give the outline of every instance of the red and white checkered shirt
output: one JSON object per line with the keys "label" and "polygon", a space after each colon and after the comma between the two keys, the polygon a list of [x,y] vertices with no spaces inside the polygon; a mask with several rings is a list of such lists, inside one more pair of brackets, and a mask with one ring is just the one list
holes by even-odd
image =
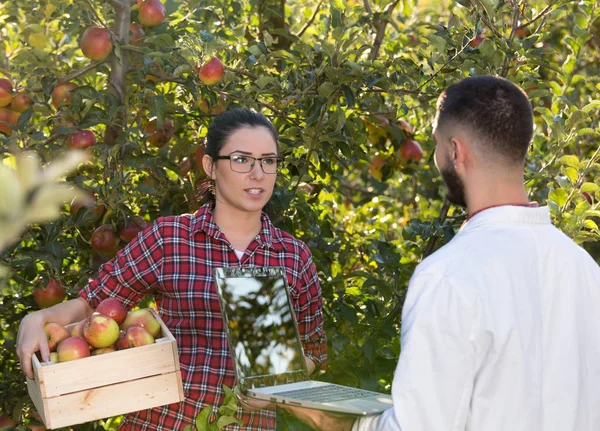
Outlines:
{"label": "red and white checkered shirt", "polygon": [[[126,416],[120,430],[180,430],[189,424],[193,424],[198,413],[207,405],[220,406],[224,396],[222,384],[232,388],[236,383],[212,273],[214,267],[246,266],[251,267],[280,266],[285,268],[305,352],[319,367],[324,368],[327,360],[326,341],[323,324],[321,289],[312,256],[306,244],[274,226],[266,215],[262,214],[262,227],[239,261],[233,248],[213,219],[209,203],[200,208],[196,213],[160,218],[133,240],[110,261],[100,267],[98,277],[81,290],[80,294],[93,309],[104,299],[115,295],[127,306],[132,306],[148,293],[153,293],[158,313],[177,340],[185,398],[183,402],[133,413]],[[248,412],[240,408],[235,416],[244,422],[244,426],[230,425],[226,430],[276,430],[275,409],[265,409],[255,412]]]}

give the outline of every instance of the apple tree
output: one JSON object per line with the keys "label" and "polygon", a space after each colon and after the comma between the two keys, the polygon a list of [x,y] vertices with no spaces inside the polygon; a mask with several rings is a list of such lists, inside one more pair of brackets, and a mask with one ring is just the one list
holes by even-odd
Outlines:
{"label": "apple tree", "polygon": [[[36,422],[15,354],[15,335],[22,316],[40,307],[33,294],[51,282],[65,287],[68,297],[74,297],[91,276],[141,229],[159,216],[192,212],[201,205],[197,184],[205,175],[200,164],[207,127],[214,115],[237,105],[259,110],[269,117],[279,131],[285,165],[269,210],[276,225],[304,240],[312,250],[322,283],[330,360],[326,372],[316,378],[385,392],[389,391],[398,355],[401,308],[409,279],[417,263],[450,240],[465,218],[463,210],[450,206],[444,198],[444,187],[434,165],[431,125],[436,97],[448,84],[468,75],[494,74],[506,77],[526,90],[534,106],[536,131],[525,174],[531,199],[550,206],[555,224],[600,260],[600,200],[599,172],[600,6],[597,1],[397,0],[253,0],[168,0],[81,2],[12,0],[0,6],[0,159],[9,166],[24,151],[35,151],[45,163],[80,148],[92,158],[66,179],[86,191],[88,199],[67,202],[59,219],[29,227],[20,240],[4,250],[0,262],[11,271],[2,284],[0,320],[4,341],[0,341],[0,410],[21,424]],[[198,428],[217,428],[216,418],[231,415],[229,388],[223,388],[222,405],[202,415]],[[115,429],[119,418],[83,425],[79,429]],[[304,429],[282,412],[279,429]]]}

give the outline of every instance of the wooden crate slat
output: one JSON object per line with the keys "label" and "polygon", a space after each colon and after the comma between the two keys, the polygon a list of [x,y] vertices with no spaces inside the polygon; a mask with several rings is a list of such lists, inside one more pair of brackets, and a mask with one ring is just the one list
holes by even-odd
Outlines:
{"label": "wooden crate slat", "polygon": [[178,389],[181,379],[180,372],[173,372],[167,374],[149,377],[69,394],[47,399],[48,410],[51,414],[45,427],[52,429],[64,427],[119,415],[159,406],[179,402],[183,399]]}

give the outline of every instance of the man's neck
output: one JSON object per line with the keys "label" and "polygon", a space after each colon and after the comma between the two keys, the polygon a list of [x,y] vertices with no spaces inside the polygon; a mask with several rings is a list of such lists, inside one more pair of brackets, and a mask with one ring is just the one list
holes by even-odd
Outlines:
{"label": "man's neck", "polygon": [[485,179],[481,179],[477,182],[473,182],[473,185],[467,189],[467,211],[470,216],[487,208],[508,205],[527,205],[529,201],[527,195],[522,176],[516,176],[511,178]]}

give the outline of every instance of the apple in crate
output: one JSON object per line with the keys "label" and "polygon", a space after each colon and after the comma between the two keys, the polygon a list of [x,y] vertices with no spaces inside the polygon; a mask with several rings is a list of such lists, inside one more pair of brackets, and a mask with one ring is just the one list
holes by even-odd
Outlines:
{"label": "apple in crate", "polygon": [[152,313],[147,309],[139,309],[137,310],[133,310],[128,313],[124,321],[121,326],[121,329],[124,331],[133,326],[142,326],[155,338],[159,335],[161,331],[161,327],[159,322],[155,319]]}
{"label": "apple in crate", "polygon": [[58,358],[58,362],[64,362],[78,359],[90,356],[90,349],[88,344],[84,338],[80,337],[69,337],[59,343],[57,350]]}
{"label": "apple in crate", "polygon": [[112,347],[98,348],[91,351],[91,356],[94,356],[107,353],[114,352],[115,350],[115,348],[111,346]]}
{"label": "apple in crate", "polygon": [[71,336],[76,336],[83,337],[83,327],[87,319],[84,319],[79,322],[74,326],[71,329]]}
{"label": "apple in crate", "polygon": [[59,343],[70,336],[69,331],[63,326],[57,323],[49,322],[44,326],[44,330],[47,336],[48,340],[48,346],[50,351],[52,352],[56,351],[56,349]]}
{"label": "apple in crate", "polygon": [[110,317],[116,321],[118,325],[121,325],[125,319],[128,311],[126,307],[115,297],[111,297],[105,299],[97,306],[95,311],[106,316]]}
{"label": "apple in crate", "polygon": [[99,313],[94,313],[85,321],[83,328],[83,337],[87,343],[94,348],[101,348],[108,347],[115,343],[119,336],[119,326],[115,320],[109,317]]}
{"label": "apple in crate", "polygon": [[135,347],[137,347],[154,343],[154,338],[144,327],[140,326],[132,326],[120,333],[119,339],[117,342],[117,346],[120,350]]}

